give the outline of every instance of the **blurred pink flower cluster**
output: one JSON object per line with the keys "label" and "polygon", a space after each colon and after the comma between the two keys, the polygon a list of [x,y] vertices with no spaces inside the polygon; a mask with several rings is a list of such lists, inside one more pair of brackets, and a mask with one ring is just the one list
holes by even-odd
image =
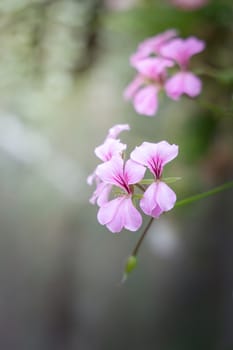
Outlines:
{"label": "blurred pink flower cluster", "polygon": [[[202,82],[197,76],[190,71],[190,60],[192,56],[203,51],[205,47],[205,43],[195,37],[190,37],[186,39],[177,38],[177,31],[172,29],[147,39],[138,45],[137,51],[130,57],[130,64],[136,69],[137,73],[135,78],[124,91],[124,97],[128,100],[132,100],[135,109],[137,113],[148,116],[154,116],[158,109],[158,96],[160,91],[165,91],[166,95],[173,100],[178,100],[184,94],[194,98],[200,94],[202,87]],[[168,75],[168,69],[174,67],[179,69],[174,72]]]}
{"label": "blurred pink flower cluster", "polygon": [[[125,124],[117,125],[110,129],[107,137],[102,145],[96,147],[95,154],[102,162],[87,179],[90,185],[96,182],[96,189],[90,199],[91,204],[97,203],[99,207],[97,218],[100,224],[105,225],[111,232],[119,232],[124,228],[133,231],[138,230],[142,223],[142,217],[135,205],[138,198],[140,207],[145,214],[157,218],[164,212],[168,211],[174,207],[176,200],[176,195],[170,187],[163,181],[162,176],[164,166],[178,155],[178,146],[164,141],[157,143],[144,142],[133,150],[130,155],[130,160],[124,161],[124,152],[127,146],[117,139],[120,132],[126,130],[130,130],[129,125]],[[142,182],[147,168],[152,173],[153,178]],[[138,187],[143,193],[139,194],[137,191]],[[112,191],[115,197],[111,197]]]}
{"label": "blurred pink flower cluster", "polygon": [[187,10],[194,10],[200,8],[204,6],[208,3],[208,0],[171,0],[170,3],[182,9]]}

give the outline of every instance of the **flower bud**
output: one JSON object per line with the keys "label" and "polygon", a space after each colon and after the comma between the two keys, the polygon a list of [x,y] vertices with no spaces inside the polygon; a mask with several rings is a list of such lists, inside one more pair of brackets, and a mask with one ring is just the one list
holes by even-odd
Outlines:
{"label": "flower bud", "polygon": [[124,272],[122,280],[122,283],[124,283],[128,277],[129,274],[135,269],[137,264],[137,260],[136,256],[132,255],[127,259],[124,270]]}
{"label": "flower bud", "polygon": [[133,271],[136,267],[137,263],[137,259],[136,256],[133,255],[131,256],[127,259],[127,261],[125,265],[125,269],[124,271],[126,275],[127,273],[127,275]]}

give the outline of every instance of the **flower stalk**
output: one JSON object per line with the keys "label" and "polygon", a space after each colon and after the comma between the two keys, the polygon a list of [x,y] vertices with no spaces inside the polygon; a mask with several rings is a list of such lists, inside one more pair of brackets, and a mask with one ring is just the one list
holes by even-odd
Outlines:
{"label": "flower stalk", "polygon": [[[137,255],[146,235],[150,228],[155,218],[151,217],[146,227],[138,240],[136,245],[126,263],[124,272],[123,281],[122,279],[123,283],[127,278],[129,273],[130,273],[136,268],[137,264]],[[208,197],[212,195],[216,194],[233,187],[233,180],[222,185],[216,187],[208,191],[195,195],[189,197],[182,200],[176,202],[175,207],[178,207],[193,203],[194,202]]]}

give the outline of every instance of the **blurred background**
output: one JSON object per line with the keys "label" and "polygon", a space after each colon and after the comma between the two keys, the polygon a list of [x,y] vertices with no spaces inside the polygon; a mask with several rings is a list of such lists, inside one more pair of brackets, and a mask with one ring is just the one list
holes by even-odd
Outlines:
{"label": "blurred background", "polygon": [[[125,260],[132,250],[140,234],[127,231],[114,235],[96,221],[97,208],[88,203],[93,189],[86,185],[86,178],[98,163],[92,150],[102,143],[109,128],[117,123],[129,123],[132,131],[122,133],[121,139],[128,144],[129,151],[144,141],[158,142],[164,139],[180,146],[179,157],[166,167],[166,176],[181,176],[182,180],[172,185],[179,199],[204,191],[233,178],[233,128],[232,117],[233,57],[232,53],[233,9],[231,0],[209,0],[207,5],[192,11],[175,6],[173,1],[134,0],[0,0],[0,222],[0,350],[117,350],[121,349],[148,350],[218,350],[233,349],[233,248],[232,189],[187,206],[175,209],[154,223],[139,253],[139,266],[124,285],[120,284]],[[182,37],[194,35],[206,41],[206,50],[192,59],[192,68],[202,73],[203,91],[196,101],[183,97],[178,103],[161,96],[159,112],[153,119],[137,115],[130,104],[123,101],[122,92],[135,74],[128,61],[140,41],[170,28],[176,28]]]}

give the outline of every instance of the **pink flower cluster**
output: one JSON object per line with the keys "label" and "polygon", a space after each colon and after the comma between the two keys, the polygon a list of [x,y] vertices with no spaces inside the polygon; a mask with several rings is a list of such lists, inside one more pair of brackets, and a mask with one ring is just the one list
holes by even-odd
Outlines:
{"label": "pink flower cluster", "polygon": [[[193,98],[200,94],[202,87],[201,81],[196,75],[191,72],[189,67],[191,57],[203,51],[205,47],[205,43],[195,37],[190,37],[186,39],[178,38],[176,30],[168,30],[160,34],[147,39],[139,44],[136,52],[131,56],[130,61],[131,65],[136,69],[137,73],[135,78],[124,91],[124,97],[129,100],[132,100],[135,109],[137,113],[148,116],[154,116],[158,108],[158,96],[159,92],[164,90],[168,97],[174,100],[178,100],[184,93]],[[171,75],[168,74],[168,69],[172,67],[177,67],[180,69]]]}
{"label": "pink flower cluster", "polygon": [[[174,207],[176,200],[176,195],[170,187],[163,181],[162,176],[164,166],[178,155],[178,146],[164,141],[157,143],[144,142],[133,150],[130,155],[130,160],[124,161],[124,153],[126,146],[117,137],[121,131],[130,129],[126,123],[122,125],[117,125],[110,129],[108,135],[103,144],[99,146],[95,149],[95,154],[103,161],[88,178],[88,183],[92,184],[95,180],[96,184],[96,189],[91,197],[90,202],[99,206],[97,217],[100,224],[105,225],[111,232],[119,232],[124,228],[133,231],[138,230],[142,223],[142,217],[135,205],[138,198],[140,207],[145,214],[157,218],[164,212],[168,211]],[[142,182],[147,168],[154,177],[149,180]],[[138,188],[143,192],[138,194]],[[116,196],[111,198],[111,192]],[[150,184],[145,187],[145,182]]]}

